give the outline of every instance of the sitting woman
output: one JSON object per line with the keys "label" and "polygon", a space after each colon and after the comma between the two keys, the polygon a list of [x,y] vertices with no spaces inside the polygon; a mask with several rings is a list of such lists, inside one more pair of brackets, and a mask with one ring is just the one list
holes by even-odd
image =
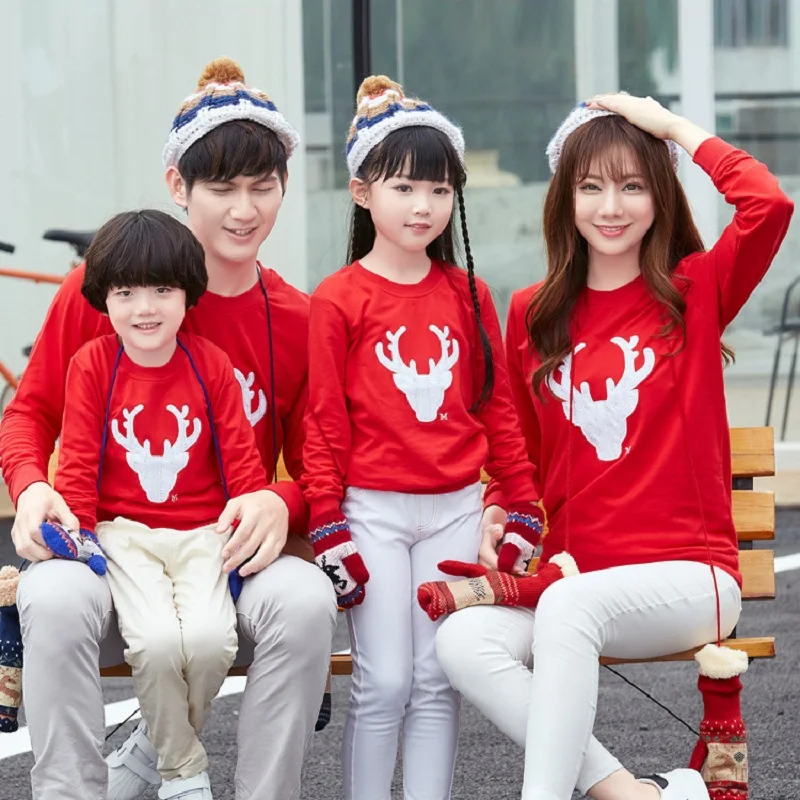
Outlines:
{"label": "sitting woman", "polygon": [[[643,659],[682,651],[724,638],[734,629],[741,609],[741,581],[731,505],[731,462],[722,366],[731,356],[720,337],[767,271],[788,228],[794,206],[762,164],[651,100],[608,94],[574,109],[547,148],[553,178],[546,197],[543,222],[549,269],[543,282],[515,293],[509,312],[506,347],[516,402],[548,517],[549,531],[543,541],[543,562],[565,549],[574,556],[581,574],[549,587],[535,610],[478,606],[452,614],[437,634],[439,660],[453,685],[526,751],[522,800],[569,800],[575,788],[597,800],[708,800],[709,794],[699,772],[682,769],[637,780],[593,737],[600,656]],[[680,145],[735,208],[734,217],[712,249],[705,251],[676,172]],[[496,567],[492,527],[503,522],[505,501],[498,487],[490,486],[485,497],[483,563]]]}

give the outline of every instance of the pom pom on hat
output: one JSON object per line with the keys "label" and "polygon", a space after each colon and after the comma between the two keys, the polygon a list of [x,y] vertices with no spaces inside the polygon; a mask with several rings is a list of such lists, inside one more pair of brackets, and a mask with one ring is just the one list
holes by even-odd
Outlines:
{"label": "pom pom on hat", "polygon": [[357,93],[357,111],[348,133],[346,149],[348,169],[351,177],[355,177],[369,152],[391,133],[404,127],[416,126],[431,127],[445,134],[452,144],[462,165],[464,161],[465,144],[461,129],[424,101],[405,96],[401,86],[384,75],[374,75],[364,79]]}
{"label": "pom pom on hat", "polygon": [[235,120],[251,120],[273,131],[284,146],[288,159],[299,144],[299,135],[280,112],[266,93],[245,83],[244,73],[238,63],[227,57],[221,57],[210,62],[200,75],[196,92],[185,99],[175,118],[162,154],[164,167],[177,166],[185,153],[194,143],[224,123]]}
{"label": "pom pom on hat", "polygon": [[240,83],[245,84],[245,76],[239,64],[228,57],[220,57],[210,62],[203,71],[197,83],[197,92],[201,91],[207,86],[212,83],[221,84]]}
{"label": "pom pom on hat", "polygon": [[393,92],[402,98],[403,91],[400,85],[384,75],[369,76],[363,80],[357,94],[356,106],[360,107],[364,98],[373,98],[386,92]]}
{"label": "pom pom on hat", "polygon": [[[551,173],[555,173],[566,141],[573,132],[589,121],[600,117],[616,115],[615,113],[604,109],[588,108],[585,102],[573,109],[573,110],[562,123],[550,141],[546,149],[546,153]],[[678,146],[673,140],[663,140],[669,151],[670,160],[673,168],[677,173],[679,162]]]}

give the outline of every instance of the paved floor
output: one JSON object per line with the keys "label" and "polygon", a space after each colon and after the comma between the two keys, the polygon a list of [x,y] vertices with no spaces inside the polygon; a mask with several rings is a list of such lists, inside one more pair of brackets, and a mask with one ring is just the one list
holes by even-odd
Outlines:
{"label": "paved floor", "polygon": [[[800,727],[800,677],[796,668],[800,653],[800,571],[787,571],[777,576],[778,600],[766,603],[747,603],[739,631],[743,635],[776,635],[779,656],[773,661],[755,663],[746,675],[743,700],[751,753],[751,797],[755,800],[793,800],[800,797],[800,771],[797,767],[797,732]],[[631,770],[645,772],[685,765],[694,744],[694,735],[611,673],[602,671],[596,734]],[[519,797],[522,777],[522,753],[471,707],[465,707],[453,800],[503,800]],[[335,800],[341,797],[341,774],[338,758],[349,688],[348,677],[334,680],[334,711],[332,725],[316,736],[314,750],[307,762],[301,800]],[[622,667],[623,674],[654,695],[695,727],[702,711],[696,687],[696,668],[689,664]],[[211,757],[211,775],[217,800],[235,800],[231,784],[235,759],[235,733],[239,695],[217,699],[203,738]],[[33,758],[27,753],[0,760],[0,800],[20,800],[30,797],[28,775]],[[800,510],[782,510],[778,512],[776,551],[781,555],[800,553]],[[107,704],[132,697],[130,680],[105,680],[104,691]],[[7,524],[0,524],[0,564],[13,560]],[[131,723],[112,738],[110,745],[117,745],[131,728]],[[337,645],[346,646],[346,633],[343,622],[337,635]],[[393,798],[402,797],[398,772]]]}

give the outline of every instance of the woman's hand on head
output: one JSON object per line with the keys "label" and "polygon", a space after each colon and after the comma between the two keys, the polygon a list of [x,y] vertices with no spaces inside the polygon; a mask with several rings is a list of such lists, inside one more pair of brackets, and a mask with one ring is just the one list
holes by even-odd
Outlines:
{"label": "woman's hand on head", "polygon": [[589,109],[603,109],[620,115],[634,125],[660,139],[673,138],[673,130],[682,118],[667,109],[651,97],[642,98],[623,93],[614,93],[596,96],[586,103]]}

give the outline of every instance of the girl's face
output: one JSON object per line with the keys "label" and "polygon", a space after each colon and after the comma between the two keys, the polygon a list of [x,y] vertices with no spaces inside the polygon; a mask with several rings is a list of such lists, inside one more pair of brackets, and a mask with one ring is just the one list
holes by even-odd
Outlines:
{"label": "girl's face", "polygon": [[593,160],[587,175],[575,184],[575,225],[588,244],[590,256],[595,255],[619,257],[627,255],[638,255],[642,240],[654,222],[655,214],[653,196],[635,160],[628,154],[613,172],[620,173],[612,176],[606,162],[599,159]]}
{"label": "girl's face", "polygon": [[107,310],[112,326],[121,340],[127,355],[136,364],[152,367],[162,366],[169,361],[176,348],[176,336],[186,314],[186,292],[182,289],[166,286],[130,287],[113,287],[109,289],[106,301]]}
{"label": "girl's face", "polygon": [[356,202],[370,212],[377,235],[406,252],[424,252],[428,245],[443,233],[451,218],[453,210],[454,190],[450,183],[421,180],[413,180],[399,175],[384,179],[380,179],[368,184],[358,179],[351,180],[350,189]]}

